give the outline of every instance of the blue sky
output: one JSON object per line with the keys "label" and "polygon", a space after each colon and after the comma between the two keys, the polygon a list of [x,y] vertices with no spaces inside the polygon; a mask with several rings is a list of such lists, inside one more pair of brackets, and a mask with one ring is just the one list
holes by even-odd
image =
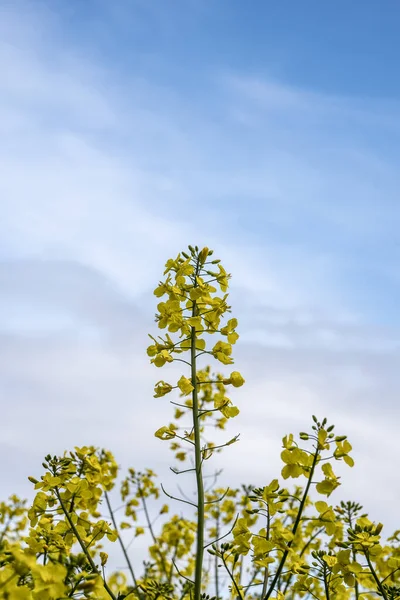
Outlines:
{"label": "blue sky", "polygon": [[[43,3],[35,18],[40,29],[39,53],[54,71],[59,68],[58,60],[72,60],[89,65],[93,80],[84,84],[97,86],[108,102],[115,102],[121,111],[119,127],[113,121],[106,123],[101,118],[85,133],[115,153],[139,153],[135,157],[149,172],[160,171],[179,183],[189,178],[187,193],[194,195],[190,187],[198,188],[197,178],[216,179],[215,191],[207,188],[202,201],[221,207],[230,206],[228,221],[241,213],[242,235],[261,242],[266,235],[273,243],[306,247],[313,253],[341,256],[340,273],[332,270],[350,305],[362,303],[365,316],[389,326],[399,321],[395,298],[398,287],[398,246],[396,238],[399,215],[396,166],[399,156],[399,89],[396,75],[397,33],[400,11],[396,2],[389,2],[382,11],[375,2],[299,3],[255,2],[250,10],[243,2],[102,2]],[[158,123],[140,132],[142,147],[135,149],[135,125],[130,123],[133,109],[151,119],[154,114]],[[73,116],[53,105],[40,117],[54,126],[58,121],[67,124]],[[219,181],[229,176],[233,169],[241,182],[229,188]],[[186,161],[167,150],[171,142],[177,144]],[[190,218],[190,205],[186,201],[181,213]],[[286,173],[299,171],[292,183]],[[264,185],[263,176],[273,180]],[[252,179],[255,192],[249,194]],[[53,56],[47,48],[57,49]]]}
{"label": "blue sky", "polygon": [[374,0],[350,3],[344,0],[328,3],[307,0],[303,2],[254,2],[250,5],[242,2],[223,0],[216,3],[177,0],[172,3],[160,2],[117,2],[113,4],[94,0],[83,3],[76,0],[69,3],[47,3],[63,14],[63,35],[70,40],[84,44],[93,56],[100,57],[109,64],[116,62],[117,72],[127,67],[141,68],[147,76],[152,66],[145,62],[148,57],[155,59],[153,74],[161,75],[157,70],[157,63],[167,77],[166,83],[195,82],[211,68],[218,66],[244,70],[250,74],[272,74],[293,85],[312,87],[328,93],[360,94],[371,97],[391,96],[399,92],[399,84],[395,74],[398,37],[399,8],[396,2],[387,2],[383,8]]}
{"label": "blue sky", "polygon": [[[152,291],[161,275],[164,262],[188,244],[209,245],[232,274],[232,303],[242,329],[236,364],[248,381],[238,392],[240,448],[232,447],[225,473],[261,485],[266,469],[250,459],[261,446],[278,458],[280,439],[288,430],[303,431],[311,414],[327,415],[353,441],[357,466],[351,476],[343,474],[343,483],[356,500],[366,498],[373,518],[387,517],[391,528],[396,526],[395,500],[400,488],[391,478],[397,447],[400,341],[398,302],[400,296],[399,235],[400,84],[397,75],[399,8],[398,2],[327,2],[151,1],[139,0],[112,2],[94,0],[85,2],[0,2],[0,193],[2,208],[0,235],[0,399],[7,409],[1,428],[2,456],[12,456],[4,466],[1,493],[31,493],[26,475],[37,474],[43,454],[90,442],[112,448],[123,466],[133,463],[136,443],[146,447],[146,464],[168,477],[168,464],[152,434],[170,414],[170,407],[152,399],[152,388],[158,377],[146,358],[147,332],[154,332]],[[382,500],[376,489],[390,484],[390,491]],[[274,477],[279,463],[271,459],[269,478]]]}

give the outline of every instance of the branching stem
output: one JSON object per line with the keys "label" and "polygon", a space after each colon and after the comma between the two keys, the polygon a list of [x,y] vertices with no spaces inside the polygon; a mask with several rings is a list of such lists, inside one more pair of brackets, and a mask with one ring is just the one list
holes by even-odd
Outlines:
{"label": "branching stem", "polygon": [[54,490],[60,505],[73,532],[86,557],[87,560],[93,572],[102,577],[104,587],[107,592],[112,599],[113,600],[117,600],[117,598],[112,591],[96,565],[93,560],[86,545],[82,539],[73,522],[71,516],[66,507],[62,499],[57,487],[55,487]]}
{"label": "branching stem", "polygon": [[[105,496],[106,502],[112,522],[114,528],[117,533],[119,542],[129,571],[131,575],[136,590],[138,590],[138,587],[132,564],[129,557],[127,550],[124,544],[119,530],[115,519],[114,512],[111,505],[108,493],[105,490]],[[142,597],[141,592],[138,592],[141,599]]]}

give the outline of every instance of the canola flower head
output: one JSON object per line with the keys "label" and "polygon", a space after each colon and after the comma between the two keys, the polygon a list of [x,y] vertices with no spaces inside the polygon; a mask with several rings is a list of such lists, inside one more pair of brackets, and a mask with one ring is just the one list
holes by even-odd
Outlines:
{"label": "canola flower head", "polygon": [[[160,282],[154,291],[155,296],[162,299],[158,304],[155,318],[159,328],[169,331],[165,337],[156,339],[152,336],[153,343],[148,347],[147,352],[153,364],[160,366],[171,361],[171,355],[183,351],[189,350],[191,346],[186,339],[195,333],[198,349],[203,350],[205,346],[203,336],[207,333],[219,333],[227,338],[225,349],[225,354],[232,354],[227,348],[237,341],[238,335],[235,330],[237,326],[237,319],[231,319],[221,328],[221,320],[231,307],[227,304],[228,294],[226,293],[230,276],[220,264],[218,260],[208,260],[213,252],[206,247],[199,251],[190,246],[190,254],[179,253],[175,259],[168,259],[164,273],[166,279]],[[179,333],[179,340],[172,340],[168,333]],[[218,288],[223,293],[218,295]],[[214,269],[217,263],[218,269]]]}
{"label": "canola flower head", "polygon": [[[156,337],[150,334],[151,343],[146,350],[151,363],[160,368],[176,360],[182,361],[181,355],[190,355],[189,361],[183,359],[190,367],[196,358],[202,355],[208,355],[224,365],[233,365],[232,349],[239,337],[236,330],[238,323],[237,318],[226,319],[226,315],[232,311],[228,303],[228,288],[230,275],[221,264],[219,259],[211,259],[213,251],[206,247],[188,246],[188,252],[181,252],[174,258],[168,259],[165,265],[164,276],[154,291],[154,295],[159,299],[155,319],[159,329],[165,330],[165,335]],[[184,396],[190,396],[184,401],[188,408],[192,406],[190,394],[208,390],[211,394],[211,385],[215,386],[213,401],[215,410],[220,413],[220,421],[217,426],[223,428],[226,419],[236,416],[239,412],[225,393],[225,386],[241,387],[245,381],[242,375],[237,371],[233,371],[229,377],[218,376],[217,381],[212,381],[209,374],[199,371],[195,378],[193,374],[182,375],[174,384],[161,380],[154,387],[154,397],[161,397],[176,389]],[[158,430],[156,435],[161,439],[171,439],[165,430]],[[220,335],[219,339],[214,339],[208,344],[209,335]]]}

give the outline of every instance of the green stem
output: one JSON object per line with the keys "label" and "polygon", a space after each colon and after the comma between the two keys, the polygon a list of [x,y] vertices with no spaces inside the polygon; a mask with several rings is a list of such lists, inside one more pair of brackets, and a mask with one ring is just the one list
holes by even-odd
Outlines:
{"label": "green stem", "polygon": [[269,575],[269,571],[268,567],[265,567],[263,580],[262,597],[265,595],[267,587]]}
{"label": "green stem", "polygon": [[[214,560],[215,585],[216,599],[219,600],[219,574],[218,559],[218,555],[216,554],[215,553]],[[219,510],[217,511],[216,520],[216,537],[218,540],[219,536],[220,528],[219,524],[220,516]],[[217,543],[217,549],[219,548],[218,541]]]}
{"label": "green stem", "polygon": [[329,583],[328,584],[327,571],[327,566],[328,565],[324,564],[324,570],[323,574],[324,580],[324,585],[326,600],[330,600]]}
{"label": "green stem", "polygon": [[267,593],[262,600],[268,600],[273,592],[277,582],[278,581],[282,571],[288,555],[296,533],[301,520],[302,515],[308,495],[315,469],[318,461],[319,453],[318,446],[315,451],[314,457],[306,487],[301,501],[296,519],[292,531],[293,535],[293,539],[287,543],[288,548],[284,552],[277,570]]}
{"label": "green stem", "polygon": [[137,582],[129,556],[121,537],[115,518],[111,505],[107,491],[105,491],[105,497],[110,516],[113,524],[113,526],[117,533],[119,542],[127,564],[129,570],[136,590],[138,593],[140,598],[142,597],[140,592],[138,590]]}
{"label": "green stem", "polygon": [[[192,396],[192,408],[195,451],[195,462],[197,495],[197,542],[195,566],[195,577],[194,600],[200,600],[202,585],[202,575],[204,551],[204,488],[202,470],[202,464],[201,443],[199,417],[199,404],[197,382],[196,353],[196,330],[193,326],[191,329],[191,382],[193,387]],[[196,301],[193,301],[192,314],[193,318],[197,316],[197,306]],[[194,280],[194,287],[197,287],[196,279],[200,266],[198,262],[196,270],[196,276]]]}
{"label": "green stem", "polygon": [[178,543],[179,543],[178,541],[175,545],[173,555],[171,559],[171,565],[168,578],[168,583],[171,584],[173,575],[173,571],[177,554],[178,548]]}
{"label": "green stem", "polygon": [[114,595],[112,591],[109,587],[106,581],[102,576],[101,573],[95,564],[87,548],[75,526],[67,509],[60,495],[58,488],[54,488],[58,500],[62,509],[73,532],[86,557],[93,572],[102,577],[104,587],[110,596],[113,600],[117,600],[116,596]]}
{"label": "green stem", "polygon": [[250,588],[251,586],[252,588],[253,583],[257,577],[261,569],[259,568],[261,567],[256,567],[258,568],[255,568],[250,579],[248,583],[244,588],[243,595],[243,597],[245,597]]}
{"label": "green stem", "polygon": [[142,501],[143,506],[146,520],[148,527],[150,533],[160,559],[161,564],[166,580],[168,580],[168,572],[166,564],[164,555],[159,546],[159,542],[158,542],[153,529],[145,498],[141,487],[139,483],[138,488],[138,492],[140,497]]}
{"label": "green stem", "polygon": [[389,600],[382,585],[378,577],[370,559],[369,554],[367,550],[363,550],[369,567],[372,575],[376,583],[380,593],[385,600]]}
{"label": "green stem", "polygon": [[75,583],[72,587],[68,595],[68,598],[73,598],[75,594],[75,593],[79,586],[84,580],[84,576],[82,576],[78,579],[77,579]]}
{"label": "green stem", "polygon": [[[261,596],[264,597],[265,593],[266,594],[269,576],[269,568],[265,567],[263,582],[262,592]],[[267,504],[267,523],[266,540],[269,541],[270,533],[271,521],[271,517],[269,507]]]}
{"label": "green stem", "polygon": [[[359,586],[357,578],[357,575],[355,575],[355,582],[354,586],[355,596],[355,600],[359,600]],[[350,509],[348,512],[349,525],[351,529],[353,528],[352,517]],[[352,554],[353,560],[355,563],[357,559],[357,553],[353,546],[352,550]]]}
{"label": "green stem", "polygon": [[233,575],[229,569],[223,554],[222,557],[221,556],[225,568],[228,573],[231,580],[233,584],[237,594],[237,597],[239,600],[243,600],[243,596],[242,595],[235,579]]}
{"label": "green stem", "polygon": [[[74,509],[75,498],[77,493],[76,491],[72,496],[70,501],[69,512],[70,513],[72,513]],[[81,478],[84,471],[85,465],[85,461],[83,461],[79,469],[79,471],[77,474],[78,477]]]}
{"label": "green stem", "polygon": [[[299,555],[301,557],[303,556],[307,549],[318,535],[319,535],[324,531],[324,527],[323,527],[319,529],[314,533],[303,547]],[[294,575],[295,574],[291,573],[290,574],[285,584],[283,591],[284,596],[287,592],[289,588]],[[358,600],[358,596],[357,595],[357,600]]]}

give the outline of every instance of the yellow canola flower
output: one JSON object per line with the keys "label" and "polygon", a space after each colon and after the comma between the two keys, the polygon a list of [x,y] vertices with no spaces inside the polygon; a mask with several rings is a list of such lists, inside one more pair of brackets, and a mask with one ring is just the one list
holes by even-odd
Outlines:
{"label": "yellow canola flower", "polygon": [[151,362],[155,364],[156,367],[161,367],[167,362],[172,362],[173,360],[172,356],[170,354],[167,350],[161,350],[163,351],[159,352]]}
{"label": "yellow canola flower", "polygon": [[199,260],[200,264],[204,264],[207,258],[209,253],[209,249],[206,247],[204,247],[199,254]]}
{"label": "yellow canola flower", "polygon": [[158,438],[162,440],[168,440],[173,438],[177,435],[176,434],[174,430],[167,427],[168,426],[163,426],[156,431],[154,435]]}
{"label": "yellow canola flower", "polygon": [[332,568],[337,563],[337,559],[336,556],[328,555],[329,554],[324,554],[323,556],[323,560],[328,566]]}
{"label": "yellow canola flower", "polygon": [[277,594],[277,596],[272,597],[271,600],[285,600],[285,596],[282,592],[278,591]]}
{"label": "yellow canola flower", "polygon": [[222,394],[215,394],[214,399],[214,407],[220,411],[226,418],[233,417],[238,415],[240,411],[236,406],[233,406],[231,400],[227,397]]}
{"label": "yellow canola flower", "polygon": [[154,290],[154,295],[157,297],[161,297],[164,295],[169,293],[171,288],[171,278],[172,277],[168,276],[165,282],[160,282],[159,286]]}
{"label": "yellow canola flower", "polygon": [[235,331],[230,333],[227,336],[228,342],[231,344],[235,344],[238,339],[239,339],[239,336]]}
{"label": "yellow canola flower", "polygon": [[217,278],[222,292],[226,291],[228,287],[228,280],[230,276],[225,270],[220,263],[219,265],[218,263],[219,273],[219,274]]}
{"label": "yellow canola flower", "polygon": [[36,564],[33,570],[34,582],[34,598],[45,600],[53,600],[57,598],[65,596],[65,587],[64,580],[67,574],[66,568],[61,564],[54,564],[42,565]]}
{"label": "yellow canola flower", "polygon": [[232,364],[233,360],[230,356],[232,352],[232,347],[229,343],[218,341],[214,346],[211,352],[215,358],[224,364]]}
{"label": "yellow canola flower", "polygon": [[330,463],[326,463],[322,466],[322,470],[325,476],[325,479],[318,483],[317,482],[316,488],[317,492],[323,495],[329,496],[335,488],[336,489],[340,484],[338,477],[334,473],[332,467]]}
{"label": "yellow canola flower", "polygon": [[238,324],[238,322],[236,318],[231,318],[224,327],[221,328],[220,333],[225,336],[227,336],[227,340],[229,344],[235,344],[239,337],[235,330]]}
{"label": "yellow canola flower", "polygon": [[186,377],[182,376],[177,383],[178,386],[184,395],[188,395],[192,392],[194,388],[190,380]]}
{"label": "yellow canola flower", "polygon": [[169,383],[162,381],[158,381],[154,389],[155,393],[154,396],[156,398],[161,397],[171,392],[173,388]]}
{"label": "yellow canola flower", "polygon": [[230,383],[235,387],[241,387],[245,382],[244,378],[242,376],[239,372],[235,371],[231,373],[230,379]]}
{"label": "yellow canola flower", "polygon": [[186,321],[189,325],[197,330],[197,331],[202,330],[202,321],[201,316],[197,316],[195,317],[191,317],[186,320]]}
{"label": "yellow canola flower", "polygon": [[147,348],[147,355],[151,357],[155,356],[157,353],[157,346],[153,344]]}

